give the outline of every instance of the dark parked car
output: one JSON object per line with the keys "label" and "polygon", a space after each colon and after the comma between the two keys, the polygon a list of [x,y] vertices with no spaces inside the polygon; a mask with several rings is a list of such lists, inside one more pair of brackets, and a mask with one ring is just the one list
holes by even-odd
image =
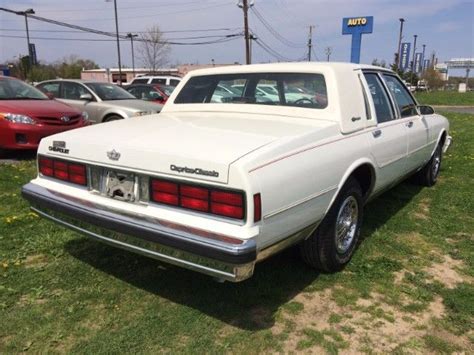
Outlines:
{"label": "dark parked car", "polygon": [[44,137],[72,129],[82,127],[89,124],[87,114],[65,104],[50,98],[39,90],[31,86],[20,80],[7,77],[0,77],[0,150],[37,149],[40,140]]}

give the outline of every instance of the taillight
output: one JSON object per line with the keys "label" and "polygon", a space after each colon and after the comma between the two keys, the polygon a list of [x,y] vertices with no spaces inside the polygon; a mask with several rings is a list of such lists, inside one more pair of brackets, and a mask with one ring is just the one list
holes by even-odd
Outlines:
{"label": "taillight", "polygon": [[258,193],[253,196],[254,206],[254,222],[257,222],[261,220],[261,197],[260,193]]}
{"label": "taillight", "polygon": [[177,206],[179,203],[178,184],[167,181],[159,180],[152,180],[151,187],[151,198],[156,202]]}
{"label": "taillight", "polygon": [[84,186],[87,185],[87,175],[86,166],[83,164],[74,163],[61,160],[54,159],[42,157],[39,157],[38,162],[39,170],[42,175],[55,178],[64,181]]}
{"label": "taillight", "polygon": [[217,215],[237,219],[244,219],[244,196],[242,192],[238,192],[216,189],[209,187],[190,185],[185,183],[173,182],[168,180],[152,179],[150,185],[151,189],[150,194],[152,201],[165,204]]}
{"label": "taillight", "polygon": [[50,176],[50,177],[54,175],[53,162],[53,160],[48,158],[42,157],[40,157],[38,161],[39,169],[40,173],[46,176]]}

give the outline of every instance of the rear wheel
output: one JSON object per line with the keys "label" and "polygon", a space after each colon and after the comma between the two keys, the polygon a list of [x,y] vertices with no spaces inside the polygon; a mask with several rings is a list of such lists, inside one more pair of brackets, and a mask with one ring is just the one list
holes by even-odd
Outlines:
{"label": "rear wheel", "polygon": [[359,239],[363,213],[363,197],[361,187],[355,178],[349,178],[345,185],[344,185],[329,211],[315,232],[307,239],[303,241],[300,247],[302,257],[305,262],[311,266],[320,270],[328,272],[335,272],[341,270],[350,260],[353,254]]}
{"label": "rear wheel", "polygon": [[441,166],[442,156],[442,146],[443,145],[439,144],[429,162],[419,171],[415,175],[415,179],[418,184],[429,187],[433,186],[437,181],[439,174]]}

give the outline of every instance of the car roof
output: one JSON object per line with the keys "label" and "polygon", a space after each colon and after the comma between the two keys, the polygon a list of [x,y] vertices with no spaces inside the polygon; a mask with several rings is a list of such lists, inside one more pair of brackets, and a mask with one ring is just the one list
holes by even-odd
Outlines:
{"label": "car roof", "polygon": [[43,81],[37,84],[41,84],[49,82],[72,82],[84,84],[92,83],[105,84],[111,84],[116,85],[113,83],[105,82],[89,80],[75,79],[65,79],[60,78],[56,79],[52,79]]}
{"label": "car roof", "polygon": [[269,63],[245,65],[236,65],[221,67],[217,67],[202,69],[197,69],[188,73],[189,76],[208,75],[222,74],[241,73],[275,72],[285,72],[283,71],[298,72],[304,71],[313,72],[324,70],[341,71],[349,69],[357,70],[360,69],[366,69],[390,72],[392,72],[390,69],[371,65],[342,62],[289,62],[285,63]]}

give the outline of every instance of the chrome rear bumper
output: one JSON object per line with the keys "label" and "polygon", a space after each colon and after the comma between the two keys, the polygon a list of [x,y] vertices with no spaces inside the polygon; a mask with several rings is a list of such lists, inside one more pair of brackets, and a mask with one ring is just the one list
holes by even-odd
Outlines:
{"label": "chrome rear bumper", "polygon": [[46,218],[95,239],[111,245],[179,266],[210,275],[217,278],[235,282],[244,280],[252,276],[257,257],[256,243],[254,239],[244,241],[234,238],[187,227],[146,216],[129,215],[79,199],[58,193],[32,183],[22,187],[22,196],[31,203],[31,209]]}

